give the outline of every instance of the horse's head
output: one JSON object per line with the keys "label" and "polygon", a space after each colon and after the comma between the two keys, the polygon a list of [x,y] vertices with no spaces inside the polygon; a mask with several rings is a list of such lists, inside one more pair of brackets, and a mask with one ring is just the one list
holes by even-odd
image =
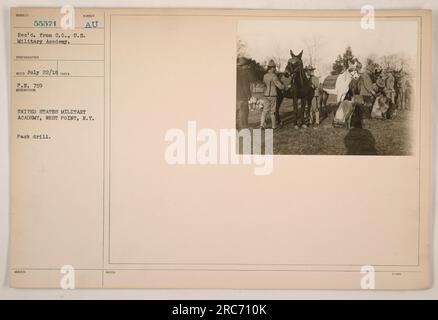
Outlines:
{"label": "horse's head", "polygon": [[290,74],[294,75],[303,70],[303,66],[302,57],[303,51],[302,51],[297,55],[294,54],[292,50],[290,50],[291,57],[288,61],[288,65],[287,63],[286,69]]}

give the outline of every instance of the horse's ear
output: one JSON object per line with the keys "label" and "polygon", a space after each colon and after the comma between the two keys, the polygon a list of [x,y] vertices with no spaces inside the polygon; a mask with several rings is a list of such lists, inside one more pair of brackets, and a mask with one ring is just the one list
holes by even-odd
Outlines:
{"label": "horse's ear", "polygon": [[290,53],[291,57],[295,57],[295,56],[292,50],[290,50]]}
{"label": "horse's ear", "polygon": [[303,50],[301,50],[301,52],[296,56],[301,59],[303,54]]}

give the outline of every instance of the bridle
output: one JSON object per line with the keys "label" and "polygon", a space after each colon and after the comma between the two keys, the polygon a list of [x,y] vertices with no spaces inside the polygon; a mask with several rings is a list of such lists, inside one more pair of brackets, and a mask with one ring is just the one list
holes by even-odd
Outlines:
{"label": "bridle", "polygon": [[[303,72],[302,63],[299,59],[297,62],[293,64],[289,62],[287,66],[287,70],[288,69],[292,79],[292,81],[295,85],[296,83],[296,81],[299,80],[301,85],[304,84]],[[297,67],[291,67],[295,65],[296,63],[297,65]],[[297,80],[297,76],[299,77]]]}

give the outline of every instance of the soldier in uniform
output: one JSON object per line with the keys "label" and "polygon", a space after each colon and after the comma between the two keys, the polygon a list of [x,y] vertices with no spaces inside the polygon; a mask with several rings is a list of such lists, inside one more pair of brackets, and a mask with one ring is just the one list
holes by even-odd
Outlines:
{"label": "soldier in uniform", "polygon": [[237,129],[248,128],[248,121],[249,109],[248,102],[251,97],[250,83],[254,81],[254,78],[248,64],[248,60],[242,56],[237,59],[237,79],[236,102],[236,111]]}
{"label": "soldier in uniform", "polygon": [[394,102],[395,94],[394,83],[395,81],[393,76],[389,69],[384,70],[386,71],[382,71],[379,77],[376,82],[377,93],[386,98],[385,100],[389,107],[389,109],[386,113],[386,118],[390,118],[396,115],[395,105]]}
{"label": "soldier in uniform", "polygon": [[316,128],[319,125],[320,121],[320,100],[319,102],[320,96],[320,83],[319,78],[315,76],[314,72],[316,69],[311,65],[309,65],[305,67],[305,73],[308,79],[310,80],[311,84],[312,90],[314,90],[314,94],[312,100],[310,104],[310,124],[312,124],[312,122]]}
{"label": "soldier in uniform", "polygon": [[359,80],[359,93],[363,99],[363,104],[365,117],[370,117],[371,112],[374,101],[376,94],[375,89],[373,86],[372,77],[375,71],[372,66],[368,66],[362,74]]}
{"label": "soldier in uniform", "polygon": [[266,87],[264,95],[265,99],[264,107],[261,116],[260,127],[265,130],[265,121],[268,114],[270,115],[272,125],[272,129],[276,129],[276,116],[275,116],[277,101],[277,89],[283,90],[285,88],[278,78],[275,72],[276,70],[276,65],[274,61],[270,60],[268,64],[268,69],[267,73],[263,76],[263,81]]}
{"label": "soldier in uniform", "polygon": [[384,91],[389,103],[390,107],[390,113],[391,117],[396,115],[395,96],[395,79],[393,75],[392,70],[388,69],[386,71],[386,78]]}

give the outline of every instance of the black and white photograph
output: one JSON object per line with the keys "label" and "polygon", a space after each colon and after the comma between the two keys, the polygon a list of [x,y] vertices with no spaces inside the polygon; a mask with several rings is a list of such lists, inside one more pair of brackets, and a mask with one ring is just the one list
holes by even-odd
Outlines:
{"label": "black and white photograph", "polygon": [[416,106],[414,102],[417,59],[417,21],[376,20],[372,28],[365,28],[360,20],[289,20],[243,20],[238,23],[236,98],[236,129],[273,129],[273,153],[291,155],[411,155],[413,149],[412,132]]}

